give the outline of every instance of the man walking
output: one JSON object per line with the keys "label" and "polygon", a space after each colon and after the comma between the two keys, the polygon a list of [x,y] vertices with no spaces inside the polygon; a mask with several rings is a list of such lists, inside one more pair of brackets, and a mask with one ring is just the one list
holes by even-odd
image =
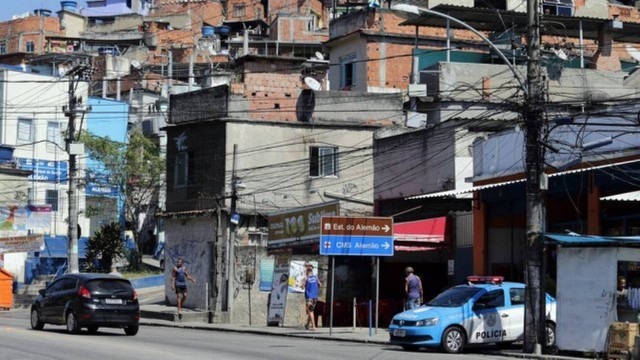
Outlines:
{"label": "man walking", "polygon": [[196,281],[188,274],[182,258],[178,258],[176,265],[172,271],[172,288],[176,293],[177,298],[178,314],[179,318],[181,318],[181,314],[182,306],[186,301],[187,297],[187,280],[191,280],[194,284]]}
{"label": "man walking", "polygon": [[315,332],[316,328],[314,313],[317,302],[319,289],[322,285],[317,276],[313,272],[313,265],[307,262],[306,267],[306,276],[303,284],[305,293],[307,320],[305,327],[307,329],[309,329],[309,324],[311,324],[311,330]]}
{"label": "man walking", "polygon": [[405,270],[406,275],[405,282],[405,294],[406,298],[405,305],[405,310],[413,309],[419,307],[422,299],[423,293],[422,283],[419,277],[415,275],[412,267],[407,267]]}

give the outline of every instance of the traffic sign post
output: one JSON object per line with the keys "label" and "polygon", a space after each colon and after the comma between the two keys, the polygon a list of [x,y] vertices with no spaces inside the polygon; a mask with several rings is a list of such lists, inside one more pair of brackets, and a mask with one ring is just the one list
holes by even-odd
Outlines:
{"label": "traffic sign post", "polygon": [[[379,278],[380,256],[393,256],[394,247],[393,228],[393,219],[380,217],[346,217],[330,216],[332,217],[321,217],[320,255],[331,255],[331,275],[330,324],[329,335],[332,336],[333,320],[333,307],[335,260],[335,256],[376,256],[376,305],[375,328],[377,334],[379,314]],[[371,322],[369,326],[371,336]]]}
{"label": "traffic sign post", "polygon": [[393,256],[393,218],[371,217],[322,217],[321,222],[320,251],[320,255],[357,256]]}

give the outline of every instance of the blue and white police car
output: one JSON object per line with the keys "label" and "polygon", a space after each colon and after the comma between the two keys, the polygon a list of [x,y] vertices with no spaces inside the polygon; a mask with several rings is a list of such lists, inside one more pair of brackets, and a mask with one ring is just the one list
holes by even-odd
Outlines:
{"label": "blue and white police car", "polygon": [[[405,311],[394,316],[389,327],[391,344],[402,346],[406,350],[416,350],[422,347],[441,347],[446,353],[459,353],[469,344],[509,343],[524,340],[524,323],[525,283],[503,282],[503,277],[489,276],[470,276],[467,284],[453,287],[443,292],[429,302],[416,309]],[[546,294],[546,346],[555,346],[556,299]]]}

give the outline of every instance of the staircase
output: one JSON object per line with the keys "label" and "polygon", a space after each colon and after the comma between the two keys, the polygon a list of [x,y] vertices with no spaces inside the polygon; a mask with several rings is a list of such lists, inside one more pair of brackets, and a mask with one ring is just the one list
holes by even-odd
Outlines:
{"label": "staircase", "polygon": [[55,278],[55,275],[39,275],[34,278],[32,283],[24,286],[18,290],[18,291],[14,296],[14,309],[28,309],[39,294],[38,291],[45,288],[47,283],[51,281]]}

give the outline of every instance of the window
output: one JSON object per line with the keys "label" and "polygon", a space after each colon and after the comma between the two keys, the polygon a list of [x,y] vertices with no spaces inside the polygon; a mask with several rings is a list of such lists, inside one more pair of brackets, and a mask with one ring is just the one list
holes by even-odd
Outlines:
{"label": "window", "polygon": [[33,130],[32,126],[33,120],[29,119],[19,118],[18,120],[17,137],[18,141],[23,142],[33,142]]}
{"label": "window", "polygon": [[311,147],[310,156],[310,175],[322,177],[331,176],[338,176],[338,148],[334,147]]}
{"label": "window", "polygon": [[573,16],[573,0],[543,0],[543,13],[547,15]]}
{"label": "window", "polygon": [[63,280],[61,288],[61,291],[74,290],[76,289],[77,280],[70,278]]}
{"label": "window", "polygon": [[8,54],[7,53],[6,43],[0,43],[0,55]]}
{"label": "window", "polygon": [[608,2],[611,4],[618,5],[635,6],[636,2],[636,0],[609,0]]}
{"label": "window", "polygon": [[233,6],[233,16],[237,18],[244,17],[246,12],[246,6],[243,4],[238,4]]}
{"label": "window", "polygon": [[54,211],[58,211],[59,207],[59,192],[56,190],[46,190],[46,198],[45,200],[46,204],[52,205],[51,206],[51,210]]}
{"label": "window", "polygon": [[476,302],[474,306],[474,310],[479,310],[491,308],[496,308],[504,306],[504,290],[495,290],[487,293],[481,296]]}
{"label": "window", "polygon": [[355,53],[347,56],[340,58],[340,90],[350,90],[355,83],[355,62],[356,58]]}
{"label": "window", "polygon": [[187,152],[180,152],[176,154],[175,165],[175,174],[174,187],[183,187],[188,185],[189,157]]}
{"label": "window", "polygon": [[26,42],[26,53],[34,53],[35,51],[35,47],[34,42],[30,41]]}
{"label": "window", "polygon": [[47,151],[54,152],[59,149],[58,146],[61,146],[62,142],[61,140],[61,136],[60,123],[56,122],[47,122]]}
{"label": "window", "polygon": [[509,291],[510,293],[511,305],[521,305],[525,304],[525,289],[523,288],[513,288]]}

